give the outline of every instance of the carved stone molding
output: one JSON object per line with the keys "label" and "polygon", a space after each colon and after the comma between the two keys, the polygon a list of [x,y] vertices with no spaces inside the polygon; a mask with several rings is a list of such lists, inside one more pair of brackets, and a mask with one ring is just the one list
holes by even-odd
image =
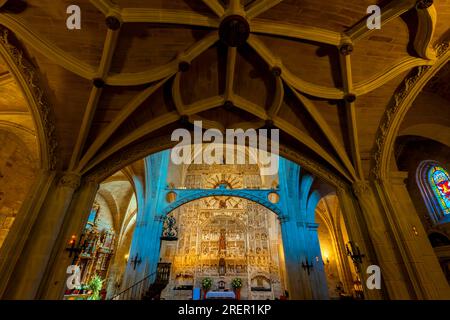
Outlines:
{"label": "carved stone molding", "polygon": [[80,185],[81,181],[81,177],[80,175],[71,173],[67,173],[62,176],[59,181],[59,186],[73,188],[71,189],[77,190]]}
{"label": "carved stone molding", "polygon": [[238,189],[219,189],[170,189],[177,194],[177,200],[169,204],[166,204],[161,210],[163,216],[164,216],[182,205],[192,201],[204,198],[217,196],[240,197],[252,201],[261,205],[272,211],[279,216],[283,214],[280,203],[275,204],[270,202],[268,199],[268,194],[274,191],[265,189],[250,189],[246,190]]}
{"label": "carved stone molding", "polygon": [[97,211],[100,209],[100,204],[96,201],[94,201],[94,203],[92,207],[92,210]]}
{"label": "carved stone molding", "polygon": [[430,44],[431,44],[436,27],[437,19],[437,13],[432,0],[419,0],[416,5],[418,18],[417,29],[413,45],[416,52],[420,57],[427,59],[435,59],[436,55],[435,51]]}
{"label": "carved stone molding", "polygon": [[309,171],[313,174],[337,187],[343,187],[346,185],[346,181],[342,178],[339,177],[323,166],[311,159],[289,148],[280,145],[280,154],[283,154],[286,158],[291,159]]}
{"label": "carved stone molding", "polygon": [[247,20],[243,17],[239,15],[229,15],[221,21],[219,28],[219,35],[222,42],[231,47],[237,47],[241,46],[245,44],[250,34],[250,26]]}
{"label": "carved stone molding", "polygon": [[180,61],[178,64],[178,71],[181,72],[185,72],[189,71],[190,67],[190,63],[187,61]]}
{"label": "carved stone molding", "polygon": [[99,78],[95,78],[94,80],[93,78],[93,85],[97,88],[104,88],[105,86],[105,81],[103,79]]}
{"label": "carved stone molding", "polygon": [[319,224],[318,223],[314,223],[308,222],[309,223],[305,223],[307,224],[305,225],[308,230],[313,231],[317,231],[317,230],[319,226]]}
{"label": "carved stone molding", "polygon": [[349,103],[352,103],[356,101],[356,95],[354,94],[347,94],[346,96],[345,94],[344,100]]}
{"label": "carved stone molding", "polygon": [[114,16],[109,16],[105,18],[105,23],[108,28],[109,29],[115,31],[121,28],[122,23],[118,17]]}
{"label": "carved stone molding", "polygon": [[278,219],[281,225],[282,224],[288,222],[290,218],[288,217],[290,216],[284,215],[280,215],[279,214]]}
{"label": "carved stone molding", "polygon": [[171,240],[169,241],[177,240],[178,232],[178,224],[173,212],[170,212],[165,218],[163,224],[163,228],[161,240]]}
{"label": "carved stone molding", "polygon": [[340,53],[345,56],[346,55],[350,55],[353,51],[354,49],[352,44],[345,43],[347,44],[343,44],[339,49]]}
{"label": "carved stone molding", "polygon": [[374,163],[371,174],[377,179],[380,179],[381,159],[386,139],[394,118],[398,112],[402,103],[418,80],[429,70],[430,66],[421,66],[414,69],[405,79],[399,89],[394,95],[394,103],[387,108],[381,121],[376,137],[375,144],[375,148],[373,152],[373,157]]}
{"label": "carved stone molding", "polygon": [[[41,153],[46,153],[48,158],[48,169],[53,170],[56,168],[57,160],[57,156],[56,152],[57,148],[57,143],[55,131],[55,126],[52,119],[52,111],[45,97],[44,91],[41,87],[38,72],[32,64],[24,57],[23,52],[10,43],[8,38],[10,31],[0,25],[0,41],[2,45],[6,50],[9,56],[16,66],[20,74],[16,75],[19,81],[23,80],[25,85],[28,87],[33,97],[34,102],[38,109],[37,111],[39,115],[40,119],[34,119],[42,124],[42,128],[36,128],[40,138],[44,137],[46,141],[39,145],[46,145],[47,150],[41,150]],[[44,132],[39,132],[40,129]]]}
{"label": "carved stone molding", "polygon": [[418,9],[426,9],[432,6],[433,4],[433,0],[419,0],[418,2],[417,0],[416,7]]}
{"label": "carved stone molding", "polygon": [[110,176],[115,172],[120,170],[136,161],[141,159],[153,153],[171,148],[175,145],[173,141],[171,141],[169,137],[161,138],[153,138],[145,141],[132,147],[128,147],[102,162],[86,175],[86,180],[99,183]]}
{"label": "carved stone molding", "polygon": [[281,67],[277,66],[274,66],[271,71],[272,71],[273,76],[277,77],[281,76],[282,72],[282,71]]}
{"label": "carved stone molding", "polygon": [[[371,174],[375,180],[381,180],[382,170],[383,153],[391,151],[387,150],[386,143],[388,139],[388,136],[393,134],[394,126],[395,125],[394,121],[398,116],[408,106],[404,104],[406,99],[414,90],[416,85],[422,77],[426,76],[433,67],[426,65],[424,66],[420,66],[416,68],[407,76],[394,95],[393,103],[389,106],[387,108],[382,119],[376,136],[374,150],[373,148],[372,155],[373,163],[372,165]],[[449,51],[450,47],[448,40],[439,44],[435,47],[436,55],[438,60],[444,56]]]}
{"label": "carved stone molding", "polygon": [[[103,162],[86,176],[87,180],[99,183],[115,172],[134,162],[143,158],[153,153],[173,147],[175,143],[171,141],[169,136],[166,136],[147,140],[137,145],[125,149]],[[318,177],[331,184],[337,187],[343,187],[347,185],[346,180],[338,176],[322,165],[303,155],[287,147],[279,145],[280,155],[297,163]]]}
{"label": "carved stone molding", "polygon": [[438,58],[444,55],[450,48],[450,41],[446,41],[441,43],[436,46],[435,50]]}
{"label": "carved stone molding", "polygon": [[357,181],[352,185],[354,193],[358,197],[362,197],[368,193],[369,191],[370,193],[370,186],[368,182],[364,181]]}

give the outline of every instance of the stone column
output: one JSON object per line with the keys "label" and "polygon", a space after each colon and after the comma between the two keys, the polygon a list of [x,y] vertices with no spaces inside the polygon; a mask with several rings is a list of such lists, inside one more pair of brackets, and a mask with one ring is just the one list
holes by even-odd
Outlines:
{"label": "stone column", "polygon": [[116,250],[112,259],[109,269],[107,280],[107,285],[106,289],[107,293],[106,299],[109,300],[114,296],[118,294],[122,291],[121,283],[119,283],[120,287],[117,286],[117,282],[120,276],[124,272],[124,268],[126,268],[126,262],[124,256],[126,255],[126,251],[124,249],[125,243],[120,244],[117,240]]}
{"label": "stone column", "polygon": [[29,234],[38,216],[41,207],[50,188],[54,182],[56,172],[52,171],[41,170],[37,176],[34,184],[30,189],[28,195],[25,199],[7,236],[0,251],[0,298],[2,297],[5,291],[16,264],[26,243]]}
{"label": "stone column", "polygon": [[297,226],[297,222],[290,218],[284,217],[285,218],[280,218],[284,252],[287,278],[287,289],[289,293],[289,300],[296,300],[311,299],[312,295],[309,281],[307,273],[302,268],[300,263],[306,259],[305,237],[303,231]]}
{"label": "stone column", "polygon": [[312,299],[317,300],[325,300],[329,299],[328,290],[325,272],[321,252],[318,234],[317,230],[319,225],[315,223],[306,223],[306,231],[307,235],[306,237],[309,241],[308,251],[307,255],[308,259],[313,266],[309,279],[311,284],[312,292]]}
{"label": "stone column", "polygon": [[[147,240],[148,224],[147,218],[145,213],[146,209],[141,209],[143,210],[137,213],[137,217],[136,226],[132,236],[132,240],[129,253],[128,262],[126,266],[123,278],[121,287],[121,291],[125,290],[137,282],[143,279],[147,275],[143,267],[146,263],[145,258],[143,251],[145,241]],[[132,262],[136,257],[137,255],[139,260],[141,258],[141,263],[135,266]]]}
{"label": "stone column", "polygon": [[386,289],[384,285],[384,276],[382,272],[382,290],[368,290],[365,285],[367,278],[366,270],[369,265],[378,265],[377,255],[371,240],[370,230],[373,228],[370,223],[368,224],[365,219],[354,193],[348,187],[337,187],[337,193],[345,225],[348,233],[349,239],[357,244],[364,256],[361,266],[360,278],[363,285],[365,299],[372,300],[387,298],[385,291]]}
{"label": "stone column", "polygon": [[343,233],[341,228],[340,221],[335,221],[333,226],[334,230],[334,245],[338,261],[337,266],[341,278],[343,282],[344,288],[346,293],[350,293],[353,288],[353,282],[351,269],[345,246],[344,237]]}
{"label": "stone column", "polygon": [[408,176],[408,172],[392,172],[389,179],[375,181],[376,190],[379,196],[384,209],[388,218],[387,220],[391,229],[398,247],[398,254],[402,259],[405,264],[408,275],[417,298],[422,299],[450,299],[450,289],[433,249],[427,237],[427,235],[413,204],[404,181]]}
{"label": "stone column", "polygon": [[[132,248],[130,249],[129,262],[125,271],[123,284],[121,290],[126,289],[148,276],[156,272],[157,266],[159,260],[161,240],[160,240],[162,229],[162,224],[161,217],[149,217],[148,221],[137,226],[133,238]],[[133,264],[130,261],[135,258],[136,254],[139,254],[139,258],[141,259],[141,263],[134,268]],[[145,284],[150,285],[153,281],[155,277],[153,276]]]}
{"label": "stone column", "polygon": [[138,252],[142,262],[134,269],[129,262],[125,273],[123,289],[130,287],[130,286],[155,272],[159,258],[160,245],[161,243],[160,239],[162,231],[162,222],[164,217],[159,216],[165,200],[167,181],[167,170],[170,156],[170,152],[164,151],[146,158],[146,187],[143,196],[143,203],[144,209],[138,213],[136,227],[133,237],[129,258],[133,259]]}
{"label": "stone column", "polygon": [[129,258],[126,261],[125,256],[129,254],[132,237],[133,235],[130,229],[126,232],[125,226],[122,230],[122,236],[116,237],[116,243],[113,257],[110,266],[108,274],[107,286],[106,288],[107,294],[106,299],[109,300],[116,295],[123,291],[124,288],[122,286],[123,279]]}
{"label": "stone column", "polygon": [[56,175],[53,173],[44,174],[44,176],[39,178],[39,181],[30,200],[25,203],[21,212],[21,219],[28,216],[31,220],[28,224],[22,220],[18,224],[17,228],[14,227],[13,233],[23,231],[30,231],[20,235],[27,237],[26,239],[19,237],[8,243],[9,246],[16,242],[17,256],[11,261],[13,264],[7,274],[2,276],[3,299],[34,299],[37,297],[40,284],[45,275],[47,266],[52,256],[52,251],[61,229],[64,219],[73,197],[75,190],[80,186],[80,176],[70,173],[65,173],[61,175]]}
{"label": "stone column", "polygon": [[[393,236],[392,231],[388,226],[388,217],[377,200],[372,185],[368,182],[359,181],[353,184],[353,188],[366,223],[369,237],[376,253],[378,264],[381,269],[381,274],[389,299],[413,299],[418,298],[414,294],[410,285],[403,260]],[[362,274],[365,274],[365,270],[362,270]],[[362,281],[365,288],[365,281]]]}
{"label": "stone column", "polygon": [[80,187],[74,195],[59,236],[54,248],[52,256],[48,264],[46,275],[43,279],[38,294],[38,299],[49,299],[56,300],[62,298],[66,287],[66,281],[69,275],[66,273],[67,269],[74,261],[74,253],[69,258],[69,253],[66,249],[71,236],[75,234],[77,245],[86,225],[99,185],[98,183],[91,181],[83,181]]}
{"label": "stone column", "polygon": [[156,272],[160,256],[161,240],[162,231],[163,227],[163,222],[166,216],[155,216],[152,225],[152,227],[148,235],[148,240],[146,248],[146,256],[148,257],[146,269],[147,270],[147,274],[151,274]]}

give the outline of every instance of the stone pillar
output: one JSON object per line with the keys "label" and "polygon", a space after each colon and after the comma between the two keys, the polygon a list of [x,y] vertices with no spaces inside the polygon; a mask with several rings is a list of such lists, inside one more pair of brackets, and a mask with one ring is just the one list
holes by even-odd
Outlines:
{"label": "stone pillar", "polygon": [[25,198],[13,224],[0,250],[0,298],[2,298],[14,269],[28,238],[27,236],[31,231],[32,227],[38,216],[40,208],[41,208],[46,196],[55,180],[55,171],[49,171],[41,170],[37,176],[34,185],[30,188],[28,196]]}
{"label": "stone pillar", "polygon": [[[141,209],[143,210],[137,213],[137,217],[136,226],[132,236],[132,241],[130,247],[128,262],[125,268],[124,276],[122,282],[121,291],[125,290],[137,282],[143,279],[147,274],[144,267],[142,267],[146,264],[145,257],[143,251],[145,241],[147,240],[148,233],[148,223],[146,219],[145,209]],[[137,255],[139,260],[141,258],[141,263],[135,266],[132,262],[136,257]]]}
{"label": "stone pillar", "polygon": [[280,196],[280,205],[282,208],[283,216],[279,217],[281,225],[281,229],[286,269],[287,289],[289,293],[289,299],[296,300],[312,298],[309,278],[306,271],[302,269],[301,265],[302,261],[306,261],[307,253],[307,238],[305,237],[306,231],[303,224],[298,222],[305,219],[306,212],[307,196],[313,180],[312,176],[307,176],[302,179],[302,187],[300,187],[300,168],[297,164],[285,159],[280,159],[279,180],[280,188],[279,192]]}
{"label": "stone pillar", "polygon": [[125,255],[129,254],[132,236],[131,229],[127,232],[123,232],[122,235],[116,238],[116,243],[113,257],[110,266],[108,274],[107,285],[106,289],[107,293],[106,299],[109,300],[116,295],[123,291],[124,288],[122,286],[123,279],[129,258],[125,259]]}
{"label": "stone pillar", "polygon": [[305,261],[307,255],[307,251],[305,247],[305,233],[298,227],[297,222],[290,218],[280,218],[284,252],[285,262],[286,266],[287,282],[286,284],[290,300],[296,300],[311,299],[312,297],[309,279],[307,273],[302,269],[301,265],[302,261]]}
{"label": "stone pillar", "polygon": [[76,236],[77,245],[86,225],[99,185],[98,183],[84,180],[80,187],[75,194],[71,203],[59,236],[55,246],[53,254],[48,264],[46,275],[43,280],[38,295],[38,299],[49,299],[56,300],[62,298],[66,287],[66,281],[69,275],[66,273],[67,269],[73,262],[74,254],[69,257],[69,253],[66,249],[69,241],[72,235]]}
{"label": "stone pillar", "polygon": [[363,286],[365,299],[372,300],[387,298],[384,283],[384,276],[382,272],[382,290],[368,290],[365,284],[367,279],[366,271],[368,266],[373,265],[379,265],[378,260],[371,238],[369,230],[372,230],[372,226],[366,223],[366,221],[356,198],[353,192],[348,187],[337,187],[337,193],[345,225],[348,233],[349,239],[357,244],[362,252],[365,256],[361,265],[361,271],[359,275]]}
{"label": "stone pillar", "polygon": [[[357,198],[367,226],[368,233],[377,256],[378,264],[381,269],[381,274],[389,299],[413,299],[418,298],[414,294],[410,285],[402,257],[394,240],[392,232],[388,226],[388,218],[376,199],[372,184],[367,182],[359,181],[354,184],[353,188]],[[362,285],[365,286],[365,280]],[[361,273],[365,273],[364,269]]]}
{"label": "stone pillar", "polygon": [[342,232],[340,221],[334,221],[334,227],[333,225],[334,231],[334,237],[335,251],[339,262],[337,264],[338,271],[343,282],[344,288],[347,293],[351,293],[353,288],[353,281],[351,269],[350,264],[345,247],[344,236]]}
{"label": "stone pillar", "polygon": [[408,172],[392,172],[389,179],[375,181],[375,187],[387,216],[387,221],[391,229],[398,248],[398,253],[405,265],[407,274],[417,298],[422,299],[450,299],[450,288],[443,273],[433,249],[427,237],[427,235],[413,204],[404,181],[408,176]]}
{"label": "stone pillar", "polygon": [[163,151],[146,158],[146,187],[143,196],[143,210],[138,212],[136,226],[133,236],[129,259],[133,259],[137,252],[142,260],[140,265],[136,266],[136,269],[129,263],[125,272],[124,281],[122,287],[124,290],[137,282],[150,275],[156,271],[160,249],[163,217],[159,216],[165,200],[167,181],[167,173],[170,156],[170,151]]}
{"label": "stone pillar", "polygon": [[152,223],[152,227],[150,231],[148,236],[148,240],[146,248],[146,256],[148,257],[147,264],[147,273],[152,274],[156,272],[160,256],[161,242],[161,238],[163,226],[163,222],[166,216],[154,216],[154,222]]}
{"label": "stone pillar", "polygon": [[309,279],[311,284],[310,286],[312,289],[312,299],[317,300],[325,300],[329,299],[328,290],[325,272],[321,252],[318,234],[317,230],[319,225],[315,223],[306,223],[306,237],[309,241],[308,251],[307,255],[308,259],[313,266]]}
{"label": "stone pillar", "polygon": [[[137,226],[133,238],[132,249],[130,250],[129,261],[125,271],[123,284],[121,289],[124,290],[148,276],[156,272],[157,264],[159,260],[161,240],[160,239],[162,231],[162,224],[161,217],[149,217],[150,221]],[[130,260],[135,258],[137,253],[142,262],[134,268],[134,266]],[[151,277],[148,281],[148,284],[151,284],[155,277]]]}
{"label": "stone pillar", "polygon": [[[8,242],[7,247],[15,245],[17,252],[13,260],[8,262],[13,264],[6,274],[2,274],[2,299],[37,299],[40,283],[45,276],[47,266],[52,256],[52,251],[59,234],[75,191],[80,185],[80,176],[70,173],[59,175],[52,173],[43,173],[38,182],[30,201],[25,202],[21,211],[21,217],[17,227],[13,226],[13,233],[26,231],[14,239]],[[24,216],[30,218],[30,222],[23,221]],[[26,239],[20,238],[27,234]]]}

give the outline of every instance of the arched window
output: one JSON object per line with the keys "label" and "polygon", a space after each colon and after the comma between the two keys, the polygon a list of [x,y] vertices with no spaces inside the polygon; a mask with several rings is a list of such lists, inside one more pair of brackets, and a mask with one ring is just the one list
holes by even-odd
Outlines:
{"label": "arched window", "polygon": [[449,176],[446,170],[439,166],[434,166],[429,170],[428,179],[434,193],[443,212],[443,214],[450,214],[450,183]]}
{"label": "arched window", "polygon": [[450,177],[447,171],[438,163],[434,161],[424,161],[418,166],[417,177],[417,182],[431,216],[436,224],[437,223],[450,222]]}

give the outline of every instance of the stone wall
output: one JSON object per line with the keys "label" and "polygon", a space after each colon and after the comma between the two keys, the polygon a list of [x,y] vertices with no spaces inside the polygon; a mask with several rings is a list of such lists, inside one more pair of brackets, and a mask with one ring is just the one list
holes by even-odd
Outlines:
{"label": "stone wall", "polygon": [[29,190],[34,181],[38,164],[36,160],[36,155],[31,151],[27,147],[18,136],[8,131],[0,129],[0,247],[5,239],[18,212],[24,200],[27,196]]}
{"label": "stone wall", "polygon": [[397,163],[399,170],[408,172],[408,177],[406,185],[417,212],[426,230],[429,232],[433,229],[439,229],[439,231],[446,233],[449,238],[450,236],[450,224],[433,226],[423,197],[417,184],[416,175],[417,169],[420,163],[425,160],[433,160],[439,162],[447,171],[450,170],[450,148],[438,142],[431,140],[418,137],[402,137],[397,142]]}
{"label": "stone wall", "polygon": [[[419,137],[407,136],[398,139],[397,144],[397,164],[400,170],[408,172],[408,178],[406,184],[407,188],[415,208],[424,227],[428,235],[433,234],[443,234],[450,240],[450,223],[434,224],[417,183],[416,174],[419,164],[425,160],[432,160],[440,163],[448,172],[450,169],[450,148],[447,146],[433,140],[426,139]],[[434,248],[435,253],[439,260],[442,269],[450,285],[450,245],[445,245]]]}

